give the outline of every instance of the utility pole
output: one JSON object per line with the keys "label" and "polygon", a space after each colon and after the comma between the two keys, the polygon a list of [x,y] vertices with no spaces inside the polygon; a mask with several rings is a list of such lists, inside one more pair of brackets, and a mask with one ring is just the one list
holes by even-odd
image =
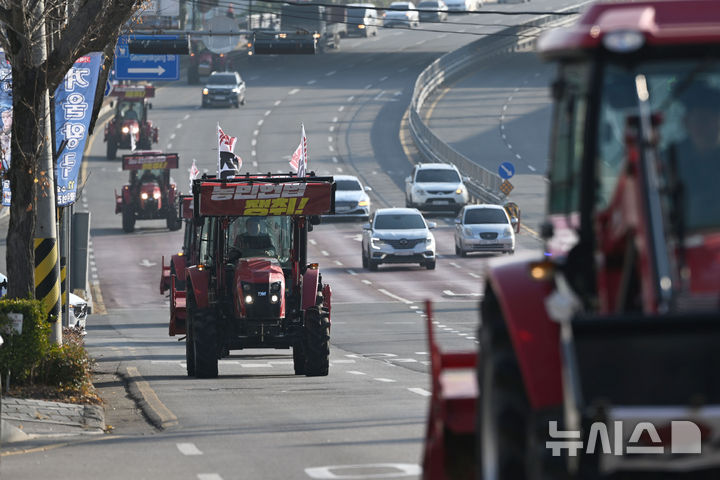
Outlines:
{"label": "utility pole", "polygon": [[[62,344],[62,327],[60,319],[60,289],[55,204],[56,187],[54,177],[54,169],[52,153],[52,136],[49,93],[46,85],[41,94],[40,111],[38,111],[38,131],[42,139],[42,150],[37,162],[36,177],[36,223],[34,237],[35,269],[35,298],[41,300],[43,310],[51,324],[50,341],[54,344]],[[32,54],[33,66],[37,69],[46,63],[47,57],[45,10],[44,0],[38,0],[33,12],[33,19],[38,26],[32,38],[33,43]]]}

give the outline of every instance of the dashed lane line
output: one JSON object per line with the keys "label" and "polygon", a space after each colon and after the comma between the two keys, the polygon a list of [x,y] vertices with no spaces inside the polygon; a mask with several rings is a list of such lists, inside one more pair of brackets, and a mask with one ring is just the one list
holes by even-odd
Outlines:
{"label": "dashed lane line", "polygon": [[197,455],[201,455],[204,453],[198,449],[193,443],[177,443],[176,445],[178,449],[182,454],[188,456]]}
{"label": "dashed lane line", "polygon": [[416,394],[427,397],[431,396],[431,392],[428,391],[422,388],[418,388],[414,387],[412,388],[408,388],[409,391]]}

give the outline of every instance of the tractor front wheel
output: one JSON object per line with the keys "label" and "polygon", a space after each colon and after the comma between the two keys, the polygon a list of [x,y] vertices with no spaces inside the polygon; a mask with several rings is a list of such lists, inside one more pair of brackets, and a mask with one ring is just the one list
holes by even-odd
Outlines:
{"label": "tractor front wheel", "polygon": [[122,208],[122,228],[125,233],[131,233],[134,231],[135,221],[135,213],[131,206],[125,205]]}
{"label": "tractor front wheel", "polygon": [[182,225],[182,221],[178,217],[176,213],[177,210],[169,210],[166,220],[166,224],[167,228],[171,231],[176,231],[180,229]]}
{"label": "tractor front wheel", "polygon": [[117,150],[117,145],[116,141],[112,138],[108,138],[107,140],[106,151],[106,158],[109,160],[113,160],[116,158]]}
{"label": "tractor front wheel", "polygon": [[304,339],[301,335],[294,343],[292,348],[293,354],[293,359],[294,371],[296,375],[304,375],[306,372],[306,357],[304,349]]}
{"label": "tractor front wheel", "polygon": [[330,324],[328,311],[321,306],[316,306],[305,311],[305,338],[304,351],[306,359],[305,364],[305,376],[324,376],[328,375],[329,367],[329,354]]}
{"label": "tractor front wheel", "polygon": [[191,377],[195,376],[195,357],[193,337],[192,333],[194,327],[193,320],[196,310],[193,298],[189,297],[187,305],[186,334],[185,352],[186,356],[186,363],[187,375]]}
{"label": "tractor front wheel", "polygon": [[217,327],[210,311],[197,309],[192,321],[192,333],[194,350],[195,368],[195,373],[198,378],[216,378],[218,375],[218,360]]}

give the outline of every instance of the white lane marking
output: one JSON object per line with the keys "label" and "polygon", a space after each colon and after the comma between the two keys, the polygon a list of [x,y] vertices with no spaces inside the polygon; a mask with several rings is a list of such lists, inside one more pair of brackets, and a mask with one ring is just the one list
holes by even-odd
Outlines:
{"label": "white lane marking", "polygon": [[331,76],[335,74],[337,72],[335,71],[331,71],[329,72],[328,72],[324,75],[328,76]]}
{"label": "white lane marking", "polygon": [[422,388],[408,388],[409,391],[416,394],[427,397],[427,396],[431,396],[431,392],[428,391]]}
{"label": "white lane marking", "polygon": [[172,133],[169,138],[171,140],[175,140],[173,139],[177,136],[176,135],[175,133]]}
{"label": "white lane marking", "polygon": [[333,117],[332,121],[333,123],[337,123],[338,121],[338,117]]}
{"label": "white lane marking", "polygon": [[278,106],[280,105],[282,101],[281,100],[277,100],[274,102],[274,106]]}
{"label": "white lane marking", "polygon": [[347,100],[348,102],[352,102],[354,100],[354,96],[350,95],[352,96],[349,96]]}
{"label": "white lane marking", "polygon": [[168,143],[166,146],[166,148],[167,150],[171,150],[172,148],[172,143]]}
{"label": "white lane marking", "polygon": [[469,336],[465,338],[468,338],[466,339],[472,340],[476,340],[476,337],[473,337]]}
{"label": "white lane marking", "polygon": [[268,363],[271,365],[294,365],[294,362],[291,360],[276,360],[274,361],[269,361]]}
{"label": "white lane marking", "polygon": [[338,163],[338,161],[337,157],[332,157],[333,164],[334,163]]}
{"label": "white lane marking", "polygon": [[381,90],[374,98],[375,101],[380,100],[383,95],[384,95],[385,91],[386,90]]}
{"label": "white lane marking", "polygon": [[262,126],[264,122],[264,119],[260,119],[259,121],[258,119],[257,126]]}
{"label": "white lane marking", "polygon": [[328,149],[330,152],[334,152],[334,148],[331,144],[330,146],[329,144]]}
{"label": "white lane marking", "polygon": [[379,292],[384,294],[385,295],[395,299],[406,304],[410,304],[414,303],[414,302],[394,294],[384,289],[378,289]]}
{"label": "white lane marking", "polygon": [[271,367],[273,366],[269,363],[240,363],[240,365],[244,368],[266,368]]}
{"label": "white lane marking", "polygon": [[367,285],[371,285],[373,283],[370,280],[364,279],[362,280],[361,281],[361,282]]}
{"label": "white lane marking", "polygon": [[385,378],[375,378],[373,379],[380,382],[389,383],[395,383],[396,381],[396,380]]}
{"label": "white lane marking", "polygon": [[254,147],[255,145],[256,147],[257,141],[256,139],[252,139],[251,141],[251,145]]}
{"label": "white lane marking", "polygon": [[462,268],[461,266],[454,262],[449,262],[449,266],[450,265],[456,268]]}
{"label": "white lane marking", "polygon": [[341,261],[337,260],[336,260],[333,262],[337,265],[341,266],[344,264]]}
{"label": "white lane marking", "polygon": [[184,455],[190,456],[191,455],[201,455],[204,453],[198,449],[193,443],[177,443],[176,445],[179,451]]}
{"label": "white lane marking", "polygon": [[185,120],[189,119],[190,115],[191,114],[186,114],[183,118],[183,120]]}
{"label": "white lane marking", "polygon": [[345,107],[344,106],[340,106],[338,109],[339,112],[342,112],[343,111]]}
{"label": "white lane marking", "polygon": [[329,256],[329,252],[328,252],[324,250],[323,251],[322,249],[321,254],[325,256]]}
{"label": "white lane marking", "polygon": [[366,373],[358,371],[347,371],[347,373],[355,375],[366,375]]}
{"label": "white lane marking", "polygon": [[388,79],[390,77],[386,76],[384,76],[380,78],[379,81],[382,82]]}
{"label": "white lane marking", "polygon": [[458,333],[459,336],[467,336],[470,334],[466,333]]}
{"label": "white lane marking", "polygon": [[178,129],[182,128],[182,124],[180,123],[178,124],[177,124],[175,128]]}
{"label": "white lane marking", "polygon": [[408,358],[399,358],[395,359],[396,358],[392,359],[392,362],[405,363],[417,363],[417,361],[416,359]]}
{"label": "white lane marking", "polygon": [[293,89],[287,94],[289,95],[293,95],[299,92],[300,90],[296,88],[294,89]]}
{"label": "white lane marking", "polygon": [[421,351],[417,352],[413,352],[417,355],[428,355],[429,353],[424,351]]}
{"label": "white lane marking", "polygon": [[442,35],[438,35],[436,38],[438,39],[443,38],[447,36],[447,34],[440,34]]}
{"label": "white lane marking", "polygon": [[347,272],[351,275],[357,275],[357,272],[353,271],[355,270],[348,269]]}
{"label": "white lane marking", "polygon": [[367,89],[365,90],[372,88],[372,84],[369,84],[365,86],[364,89]]}
{"label": "white lane marking", "polygon": [[477,279],[482,278],[481,275],[479,275],[473,272],[469,272],[468,274],[472,277]]}
{"label": "white lane marking", "polygon": [[419,306],[415,305],[412,305],[408,308],[413,309],[419,309]]}
{"label": "white lane marking", "polygon": [[309,242],[310,244],[315,245],[317,244],[316,240],[312,239],[310,239]]}
{"label": "white lane marking", "polygon": [[521,155],[517,153],[515,155],[518,160],[522,159]]}
{"label": "white lane marking", "polygon": [[331,132],[334,132],[335,128],[334,124],[333,126],[332,124],[329,128],[330,133]]}
{"label": "white lane marking", "polygon": [[427,40],[421,40],[417,42],[416,41],[415,45],[420,45],[424,44]]}
{"label": "white lane marking", "polygon": [[[351,359],[341,359],[337,360],[331,360],[330,363],[333,364],[352,364],[356,363],[356,361]],[[336,323],[338,322],[334,322],[332,323]]]}
{"label": "white lane marking", "polygon": [[528,168],[532,171],[535,172],[536,170],[533,166],[529,165],[528,164]]}
{"label": "white lane marking", "polygon": [[257,129],[253,131],[253,136],[257,136],[259,134],[259,130]]}
{"label": "white lane marking", "polygon": [[316,83],[316,80],[311,80],[307,82],[307,85],[312,85]]}
{"label": "white lane marking", "polygon": [[219,474],[213,473],[202,473],[197,475],[198,480],[223,480],[221,476]]}
{"label": "white lane marking", "polygon": [[331,142],[333,141],[333,137],[332,136],[328,136],[328,142],[332,143]]}
{"label": "white lane marking", "polygon": [[268,110],[264,112],[264,116],[269,116],[271,114],[271,110]]}

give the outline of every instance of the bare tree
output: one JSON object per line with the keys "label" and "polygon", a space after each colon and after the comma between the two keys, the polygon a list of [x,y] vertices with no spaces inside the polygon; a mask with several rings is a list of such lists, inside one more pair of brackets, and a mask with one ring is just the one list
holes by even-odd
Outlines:
{"label": "bare tree", "polygon": [[[11,185],[12,201],[6,255],[9,296],[19,298],[35,297],[33,240],[36,222],[36,195],[54,195],[53,186],[48,180],[48,172],[40,168],[44,156],[52,152],[50,123],[49,99],[77,58],[94,51],[103,51],[110,55],[120,33],[143,0],[0,0],[0,42],[12,67],[13,122],[12,126],[11,165],[7,173]],[[96,105],[91,128],[98,110]],[[108,77],[106,70],[101,78]]]}

